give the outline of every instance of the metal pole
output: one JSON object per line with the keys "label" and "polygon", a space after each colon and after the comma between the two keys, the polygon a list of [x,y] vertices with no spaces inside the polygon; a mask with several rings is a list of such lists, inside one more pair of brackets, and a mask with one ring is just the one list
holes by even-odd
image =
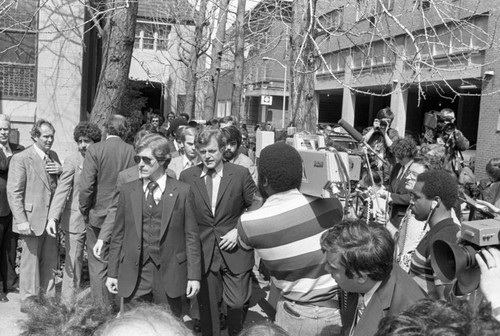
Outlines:
{"label": "metal pole", "polygon": [[284,75],[283,92],[283,98],[282,117],[282,127],[284,130],[285,126],[285,116],[286,98],[286,92],[287,70],[287,66],[285,65],[284,71]]}

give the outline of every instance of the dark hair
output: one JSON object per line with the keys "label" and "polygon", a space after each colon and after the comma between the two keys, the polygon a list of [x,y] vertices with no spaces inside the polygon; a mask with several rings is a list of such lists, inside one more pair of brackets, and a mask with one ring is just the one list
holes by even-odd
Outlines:
{"label": "dark hair", "polygon": [[395,245],[394,241],[389,231],[384,227],[375,223],[367,223],[363,220],[346,220],[335,225],[322,235],[321,240],[321,245],[324,252],[339,253],[341,266],[345,267],[345,273],[347,277],[352,279],[354,274],[361,275],[361,272],[366,272],[369,278],[375,281],[382,281],[389,277],[393,266],[393,257]]}
{"label": "dark hair", "polygon": [[215,118],[213,119],[212,119],[206,122],[206,126],[212,126],[218,128],[219,126],[219,119]]}
{"label": "dark hair", "polygon": [[274,192],[281,192],[300,187],[302,179],[302,160],[300,155],[296,149],[283,143],[275,143],[264,148],[261,152],[258,167],[258,175],[259,181],[264,181],[265,178]]}
{"label": "dark hair", "polygon": [[376,115],[378,119],[390,119],[392,123],[392,121],[394,118],[394,114],[390,108],[391,107],[385,107],[377,112],[377,115]]}
{"label": "dark hair", "polygon": [[212,138],[215,138],[217,142],[219,150],[220,149],[221,149],[225,146],[225,142],[222,134],[220,130],[216,128],[207,127],[198,134],[195,140],[195,145],[196,149],[198,149],[202,146],[208,145]]}
{"label": "dark hair", "polygon": [[277,325],[271,322],[267,321],[261,321],[252,324],[243,329],[237,336],[288,336],[289,334],[284,329]]}
{"label": "dark hair", "polygon": [[392,149],[395,157],[400,160],[404,158],[405,157],[407,157],[411,159],[417,154],[417,147],[415,141],[409,138],[398,138],[393,144]]}
{"label": "dark hair", "polygon": [[187,113],[180,113],[179,116],[180,117],[184,118],[186,121],[189,121],[190,117]]}
{"label": "dark hair", "polygon": [[36,138],[40,137],[41,135],[41,129],[42,125],[47,125],[55,134],[55,129],[52,124],[48,121],[44,119],[38,119],[33,126],[30,132],[31,137]]}
{"label": "dark hair", "polygon": [[477,310],[472,308],[468,301],[460,299],[456,299],[449,301],[443,301],[430,298],[425,298],[420,300],[399,314],[386,317],[381,320],[379,324],[378,330],[375,336],[459,336],[500,335],[500,323],[491,314],[491,309],[488,304],[482,304]]}
{"label": "dark hair", "polygon": [[236,127],[237,126],[231,125],[220,129],[227,144],[228,143],[234,141],[238,142],[237,143],[237,148],[241,147],[242,137],[240,130]]}
{"label": "dark hair", "polygon": [[170,149],[169,144],[167,139],[159,134],[152,133],[144,136],[139,140],[136,143],[135,149],[136,153],[140,153],[142,151],[147,148],[151,149],[154,157],[160,162],[164,162],[164,167],[166,168],[170,162],[171,158],[169,154]]}
{"label": "dark hair", "polygon": [[178,130],[180,126],[187,126],[188,124],[186,120],[182,118],[177,118],[171,121],[170,122],[170,126],[167,133],[170,136],[176,137],[177,135],[177,130]]}
{"label": "dark hair", "polygon": [[458,185],[456,177],[444,170],[432,170],[420,174],[417,178],[417,182],[423,182],[422,192],[426,197],[428,199],[432,199],[436,197],[440,197],[442,203],[448,211],[454,206],[458,198]]}
{"label": "dark hair", "polygon": [[129,127],[127,119],[123,116],[118,114],[115,114],[110,117],[105,124],[104,127],[106,131],[107,135],[114,135],[119,137],[124,140],[126,137],[128,131],[128,127]]}
{"label": "dark hair", "polygon": [[493,182],[497,182],[500,181],[500,158],[493,158],[487,163],[486,167],[486,171],[488,175],[492,180]]}
{"label": "dark hair", "polygon": [[168,117],[172,115],[174,118],[175,120],[176,116],[175,113],[171,111],[171,113],[170,111],[167,115],[167,120],[168,118]]}
{"label": "dark hair", "polygon": [[90,138],[95,144],[101,140],[102,134],[97,124],[85,121],[83,121],[78,124],[75,128],[73,134],[75,142],[79,142],[78,141],[81,136],[86,137]]}
{"label": "dark hair", "polygon": [[219,124],[224,123],[230,123],[234,125],[235,121],[236,121],[234,117],[230,115],[228,116],[226,116],[219,119]]}

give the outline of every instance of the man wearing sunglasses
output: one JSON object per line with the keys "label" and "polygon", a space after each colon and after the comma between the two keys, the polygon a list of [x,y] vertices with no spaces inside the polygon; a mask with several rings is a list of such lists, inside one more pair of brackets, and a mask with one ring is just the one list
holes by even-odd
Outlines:
{"label": "man wearing sunglasses", "polygon": [[125,306],[136,301],[145,301],[168,305],[175,316],[180,317],[182,312],[181,298],[184,294],[190,299],[199,292],[201,275],[201,250],[197,223],[194,212],[194,197],[188,185],[167,176],[166,170],[170,161],[168,140],[158,134],[150,134],[142,138],[136,145],[137,154],[133,159],[138,163],[140,178],[124,185],[121,190],[110,245],[108,275],[106,285],[109,291],[124,298]]}
{"label": "man wearing sunglasses", "polygon": [[[87,250],[91,252],[96,243],[113,198],[117,180],[118,173],[123,170],[134,165],[134,148],[123,140],[126,136],[128,129],[128,124],[125,117],[120,115],[112,115],[105,126],[106,140],[90,146],[86,153],[81,174],[79,202],[80,210],[84,217],[86,223],[87,243]],[[107,267],[107,259],[104,252],[104,257],[98,258],[92,253],[88,253],[90,285],[93,298],[107,304],[111,304],[111,298],[105,286]]]}

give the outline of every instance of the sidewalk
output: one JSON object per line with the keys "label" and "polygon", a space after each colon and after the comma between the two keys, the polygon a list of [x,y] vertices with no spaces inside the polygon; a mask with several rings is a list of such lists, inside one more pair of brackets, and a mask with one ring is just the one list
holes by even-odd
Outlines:
{"label": "sidewalk", "polygon": [[18,336],[20,333],[20,329],[17,322],[26,318],[26,314],[20,312],[20,297],[19,293],[8,293],[7,295],[9,302],[4,303],[0,303],[0,335],[5,336]]}

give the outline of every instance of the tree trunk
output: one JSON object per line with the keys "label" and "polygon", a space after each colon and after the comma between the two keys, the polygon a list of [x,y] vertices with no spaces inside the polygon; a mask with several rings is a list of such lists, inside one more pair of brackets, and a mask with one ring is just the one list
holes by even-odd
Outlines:
{"label": "tree trunk", "polygon": [[291,51],[290,55],[291,75],[290,87],[291,101],[290,110],[292,114],[291,122],[297,127],[297,130],[302,131],[314,132],[317,122],[317,105],[315,93],[315,82],[316,60],[313,44],[316,6],[317,0],[295,0],[293,3],[293,11],[291,41]]}
{"label": "tree trunk", "polygon": [[204,118],[208,120],[215,117],[215,107],[216,103],[222,57],[225,40],[226,26],[229,0],[221,0],[216,37],[212,44],[212,60],[209,75],[210,80],[207,89],[204,110]]}
{"label": "tree trunk", "polygon": [[239,0],[238,2],[236,24],[235,30],[236,34],[234,70],[234,76],[231,107],[231,115],[239,121],[241,117],[241,111],[244,74],[244,45],[245,39],[244,20],[246,0]]}
{"label": "tree trunk", "polygon": [[136,20],[138,8],[138,2],[131,1],[127,2],[123,0],[107,0],[104,5],[106,10],[105,24],[102,34],[102,67],[97,87],[97,91],[94,103],[90,117],[90,122],[97,123],[101,128],[111,115],[121,113],[121,103],[125,94],[128,82],[128,78],[134,43]]}
{"label": "tree trunk", "polygon": [[203,41],[203,32],[206,22],[207,0],[200,0],[200,8],[196,11],[195,20],[194,45],[192,47],[189,63],[187,67],[186,94],[185,104],[183,112],[187,114],[192,118],[195,116],[196,90],[198,79],[198,60],[201,52]]}

